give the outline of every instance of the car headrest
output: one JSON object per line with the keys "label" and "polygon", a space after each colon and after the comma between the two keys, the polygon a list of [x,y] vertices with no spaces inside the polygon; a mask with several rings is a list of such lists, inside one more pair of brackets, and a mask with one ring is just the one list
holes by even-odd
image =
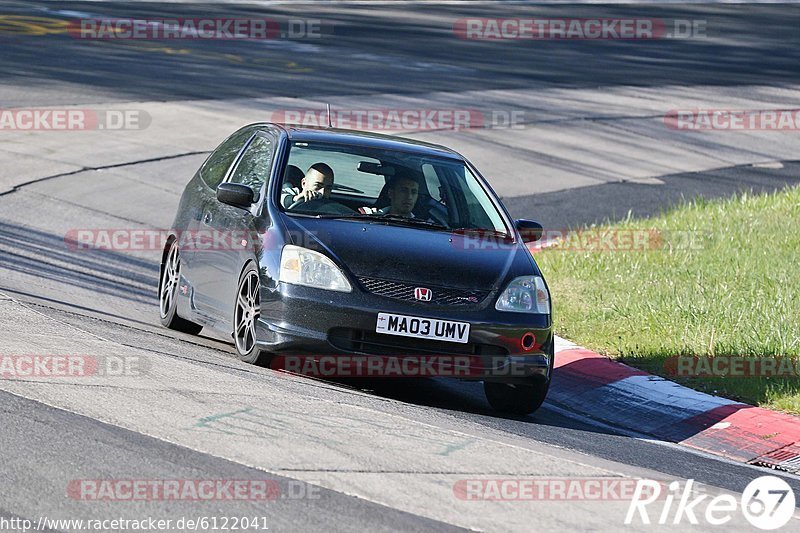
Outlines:
{"label": "car headrest", "polygon": [[284,186],[289,185],[293,187],[301,188],[301,182],[305,175],[303,171],[298,167],[294,165],[288,165],[285,172],[284,177]]}
{"label": "car headrest", "polygon": [[388,181],[383,187],[379,194],[378,198],[376,200],[372,206],[377,209],[381,209],[390,205],[390,201],[388,196],[389,184]]}

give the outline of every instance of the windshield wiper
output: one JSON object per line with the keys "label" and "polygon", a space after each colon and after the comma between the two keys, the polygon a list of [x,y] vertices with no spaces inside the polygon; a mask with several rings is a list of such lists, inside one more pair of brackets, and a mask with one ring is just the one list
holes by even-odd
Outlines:
{"label": "windshield wiper", "polygon": [[334,219],[364,219],[375,220],[379,218],[378,216],[374,215],[358,213],[320,213],[322,214],[307,213],[317,218]]}
{"label": "windshield wiper", "polygon": [[410,218],[397,215],[386,214],[378,218],[385,220],[389,220],[404,223],[410,225],[417,225],[439,229],[448,230],[449,228],[439,223],[423,219],[417,218]]}
{"label": "windshield wiper", "polygon": [[453,232],[457,232],[466,234],[470,235],[475,234],[482,237],[500,237],[508,239],[512,239],[515,237],[507,232],[494,229],[484,228],[468,228],[464,227],[462,228],[454,228],[450,230]]}
{"label": "windshield wiper", "polygon": [[450,229],[441,224],[434,222],[417,218],[409,218],[396,215],[387,214],[383,215],[355,213],[351,214],[319,214],[316,218],[338,219],[361,220],[368,220],[376,222],[396,222],[411,226],[418,226],[427,227],[444,230]]}

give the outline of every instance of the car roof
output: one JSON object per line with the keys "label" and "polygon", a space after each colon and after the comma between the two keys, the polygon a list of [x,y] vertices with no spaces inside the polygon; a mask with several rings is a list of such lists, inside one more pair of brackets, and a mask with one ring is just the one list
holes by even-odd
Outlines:
{"label": "car roof", "polygon": [[286,132],[291,141],[312,142],[326,142],[390,150],[411,152],[423,155],[453,158],[453,159],[464,160],[462,156],[450,148],[440,145],[392,135],[388,135],[356,130],[284,124],[276,123],[264,123],[281,129]]}

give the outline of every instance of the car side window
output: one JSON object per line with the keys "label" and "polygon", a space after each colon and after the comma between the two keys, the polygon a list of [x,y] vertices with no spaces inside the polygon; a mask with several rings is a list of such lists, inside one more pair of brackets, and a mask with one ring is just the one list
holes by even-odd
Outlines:
{"label": "car side window", "polygon": [[245,143],[253,134],[256,128],[254,127],[246,127],[236,132],[223,142],[208,158],[200,169],[200,173],[203,180],[211,189],[216,189],[226,176],[228,170],[233,163]]}
{"label": "car side window", "polygon": [[288,164],[298,167],[305,173],[312,164],[323,162],[331,167],[334,173],[335,181],[334,192],[344,192],[353,196],[366,196],[371,201],[378,197],[384,184],[383,180],[376,179],[376,175],[358,171],[358,164],[365,161],[379,165],[379,160],[361,155],[323,150],[315,147],[310,147],[305,143],[295,143],[292,148]]}
{"label": "car side window", "polygon": [[249,144],[232,174],[228,182],[246,185],[253,189],[258,200],[262,189],[269,177],[274,157],[276,144],[273,139],[267,136],[259,134]]}

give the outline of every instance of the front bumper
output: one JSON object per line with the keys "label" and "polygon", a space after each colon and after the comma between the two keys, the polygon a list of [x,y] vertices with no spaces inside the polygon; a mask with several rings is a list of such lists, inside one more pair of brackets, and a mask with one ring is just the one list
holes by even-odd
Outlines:
{"label": "front bumper", "polygon": [[[367,293],[356,286],[350,294],[279,283],[276,289],[261,287],[261,315],[257,328],[258,346],[270,353],[317,358],[334,355],[382,356],[386,358],[452,358],[469,369],[454,376],[464,379],[512,382],[549,381],[553,363],[553,333],[549,315],[500,312],[494,309],[494,298],[490,297],[484,303],[467,307],[453,306],[446,307],[398,300]],[[467,344],[405,337],[375,333],[378,312],[465,322],[471,323]],[[524,346],[522,339],[527,334],[532,334],[535,340],[531,346]]]}

